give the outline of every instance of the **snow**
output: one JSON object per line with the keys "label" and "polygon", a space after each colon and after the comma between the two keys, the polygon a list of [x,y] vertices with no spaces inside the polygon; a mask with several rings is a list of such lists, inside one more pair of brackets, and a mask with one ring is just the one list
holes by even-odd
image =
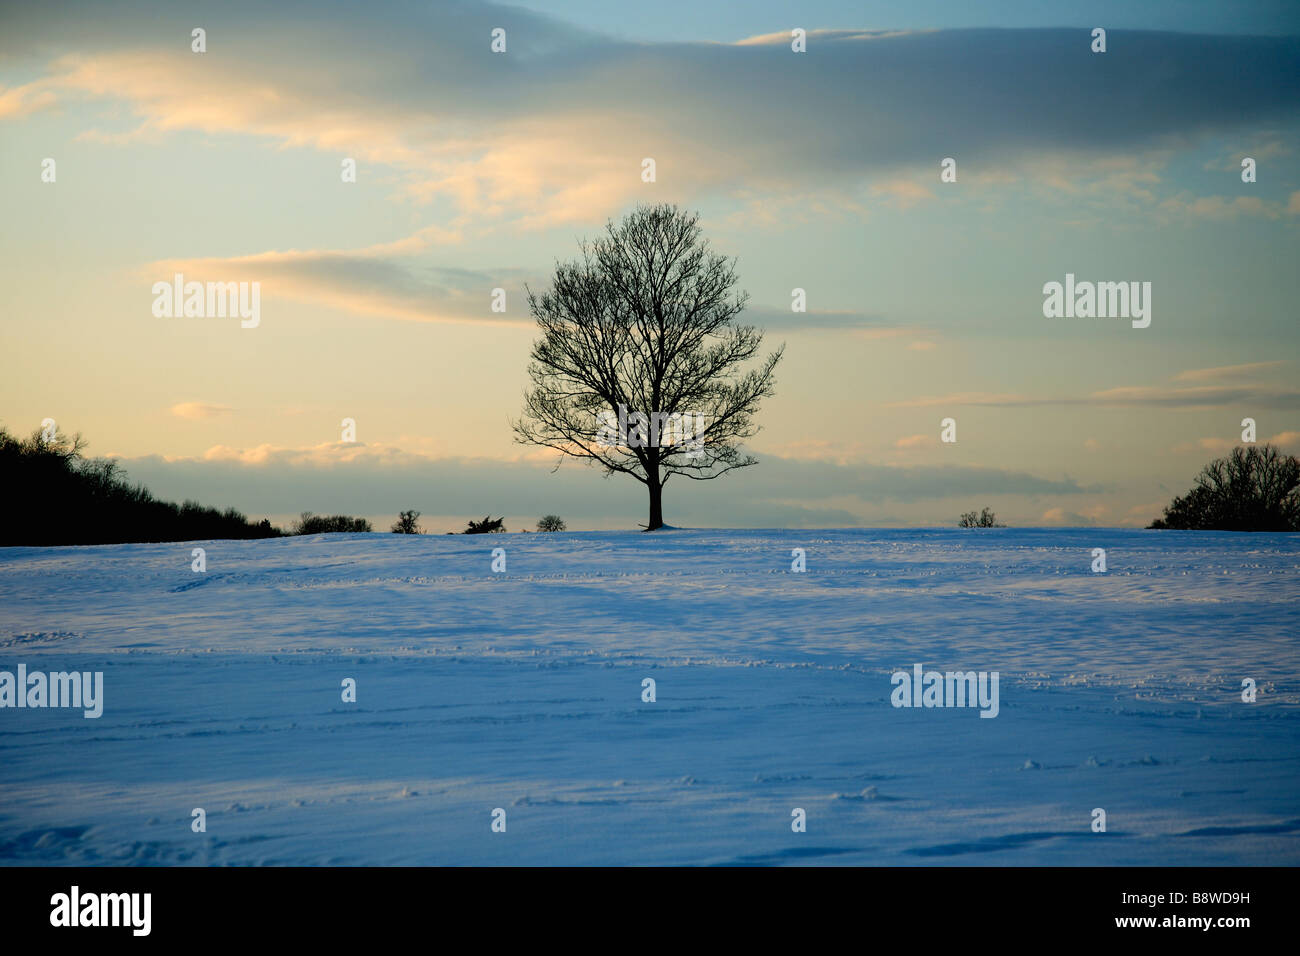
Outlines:
{"label": "snow", "polygon": [[[609,532],[467,536],[331,535],[260,541],[0,549],[0,671],[104,671],[104,714],[96,720],[70,709],[0,709],[0,862],[8,864],[938,864],[1223,865],[1300,863],[1300,680],[1297,536],[1092,529]],[[999,671],[1000,714],[983,720],[975,708],[893,708],[891,672],[927,669]],[[1107,573],[1092,573],[1092,548],[1106,548]],[[791,572],[792,548],[806,549],[807,573]],[[191,571],[191,548],[205,548],[207,572]],[[792,809],[807,811],[807,833],[791,832]],[[506,549],[507,572],[492,573],[492,548]],[[206,809],[207,832],[190,831],[193,808]],[[1093,808],[1107,811],[1107,832],[1091,832]],[[357,680],[357,703],[341,700],[341,681]],[[491,832],[496,807],[506,810],[507,832]],[[1256,681],[1258,700],[1242,701],[1242,679]],[[656,681],[656,702],[641,701],[645,677]]]}

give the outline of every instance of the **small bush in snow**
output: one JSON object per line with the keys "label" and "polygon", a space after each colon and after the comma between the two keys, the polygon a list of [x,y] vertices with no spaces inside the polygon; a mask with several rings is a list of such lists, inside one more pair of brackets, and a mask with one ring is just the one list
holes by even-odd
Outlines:
{"label": "small bush in snow", "polygon": [[418,534],[422,533],[420,527],[417,522],[420,512],[412,510],[408,510],[400,512],[398,521],[390,528],[392,533],[405,534]]}
{"label": "small bush in snow", "polygon": [[564,521],[559,515],[549,514],[544,516],[538,521],[537,528],[537,532],[561,532],[566,530],[566,525]]}
{"label": "small bush in snow", "polygon": [[340,515],[328,516],[321,516],[308,512],[302,512],[299,521],[294,523],[292,534],[303,535],[329,533],[356,533],[373,531],[370,522],[364,519]]}
{"label": "small bush in snow", "polygon": [[464,534],[497,533],[501,533],[507,531],[503,523],[504,517],[496,519],[491,519],[490,515],[485,517],[482,521],[476,522],[471,519]]}
{"label": "small bush in snow", "polygon": [[966,528],[975,528],[1006,527],[1005,525],[997,522],[996,515],[986,506],[979,515],[973,511],[962,514],[959,521],[959,527]]}

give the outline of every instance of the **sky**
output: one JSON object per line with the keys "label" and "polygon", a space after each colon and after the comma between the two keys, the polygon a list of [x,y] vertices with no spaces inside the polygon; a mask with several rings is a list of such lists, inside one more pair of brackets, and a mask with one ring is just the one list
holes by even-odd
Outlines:
{"label": "sky", "polygon": [[[461,530],[467,518],[504,514],[512,531],[558,512],[573,529],[632,528],[646,520],[642,486],[514,441],[535,327],[524,300],[589,238],[642,202],[674,202],[699,213],[707,241],[735,261],[750,321],[786,351],[748,447],[761,463],[713,482],[668,484],[664,520],[691,527],[952,526],[960,513],[990,505],[1008,525],[1145,526],[1254,420],[1258,438],[1300,452],[1297,231],[1300,226],[1300,7],[1292,3],[802,2],[615,4],[574,0],[516,5],[376,1],[372,3],[51,3],[0,6],[0,425],[26,435],[49,417],[167,499],[189,498],[281,522],[303,510],[369,516],[381,528],[412,507],[428,531]],[[178,273],[193,281],[259,283],[260,319],[158,317],[153,285]],[[1044,286],[1082,281],[1150,283],[1151,324],[1136,329],[1127,318],[1045,317]],[[1092,52],[1094,27],[1106,29],[1106,52]],[[956,421],[956,442],[940,441],[944,418]],[[808,311],[792,312],[792,290],[804,289]],[[793,29],[807,30],[805,52],[791,50]],[[343,441],[342,419],[356,421],[356,441]],[[505,289],[505,312],[490,311],[496,288]],[[655,181],[642,181],[644,158],[655,159]],[[205,30],[206,51],[192,50],[194,28]]]}

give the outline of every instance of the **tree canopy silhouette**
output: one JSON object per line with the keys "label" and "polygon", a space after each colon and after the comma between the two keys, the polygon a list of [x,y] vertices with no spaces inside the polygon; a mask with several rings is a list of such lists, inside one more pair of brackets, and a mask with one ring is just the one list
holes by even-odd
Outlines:
{"label": "tree canopy silhouette", "polygon": [[493,519],[489,515],[477,522],[471,519],[464,534],[499,533],[505,533],[506,529],[503,523],[504,517]]}
{"label": "tree canopy silhouette", "polygon": [[366,519],[340,515],[324,516],[316,515],[309,511],[304,511],[297,522],[293,523],[292,533],[296,535],[311,535],[329,533],[360,533],[374,531],[371,523]]}
{"label": "tree canopy silhouette", "polygon": [[646,486],[649,498],[648,531],[663,527],[662,489],[675,474],[694,480],[710,480],[758,461],[740,450],[740,442],[759,431],[753,420],[761,399],[774,394],[774,370],[783,353],[783,346],[746,371],[743,366],[758,354],[763,333],[735,322],[749,296],[736,290],[735,262],[713,252],[701,234],[697,216],[670,205],[640,206],[593,241],[582,243],[578,260],[557,264],[551,287],[539,295],[528,289],[528,305],[542,335],[532,348],[523,419],[513,424],[518,442],[550,448],[565,456],[596,462],[606,475],[627,474]]}
{"label": "tree canopy silhouette", "polygon": [[390,529],[392,533],[409,534],[421,534],[421,529],[418,523],[420,512],[415,510],[405,510],[400,512],[398,520],[394,523]]}
{"label": "tree canopy silhouette", "polygon": [[1157,529],[1257,531],[1300,531],[1300,460],[1266,444],[1262,446],[1238,446],[1227,456],[1214,460],[1203,468],[1196,480],[1196,485],[1185,495],[1176,498],[1150,527]]}
{"label": "tree canopy silhouette", "polygon": [[276,537],[283,533],[264,519],[254,524],[233,507],[222,511],[187,500],[180,505],[155,498],[142,484],[130,482],[116,460],[84,457],[86,442],[79,433],[71,437],[60,431],[47,438],[39,429],[23,440],[0,427],[0,477],[14,505],[0,527],[0,545],[78,545]]}
{"label": "tree canopy silhouette", "polygon": [[963,513],[959,519],[959,528],[1001,528],[1007,526],[998,522],[996,515],[986,506],[979,514],[973,511]]}

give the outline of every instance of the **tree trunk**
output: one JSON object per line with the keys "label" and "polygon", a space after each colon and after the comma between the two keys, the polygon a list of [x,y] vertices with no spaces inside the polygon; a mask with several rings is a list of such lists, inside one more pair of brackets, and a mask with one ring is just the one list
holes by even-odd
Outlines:
{"label": "tree trunk", "polygon": [[662,502],[662,485],[654,475],[654,479],[647,483],[650,499],[649,520],[645,531],[651,531],[663,527]]}

